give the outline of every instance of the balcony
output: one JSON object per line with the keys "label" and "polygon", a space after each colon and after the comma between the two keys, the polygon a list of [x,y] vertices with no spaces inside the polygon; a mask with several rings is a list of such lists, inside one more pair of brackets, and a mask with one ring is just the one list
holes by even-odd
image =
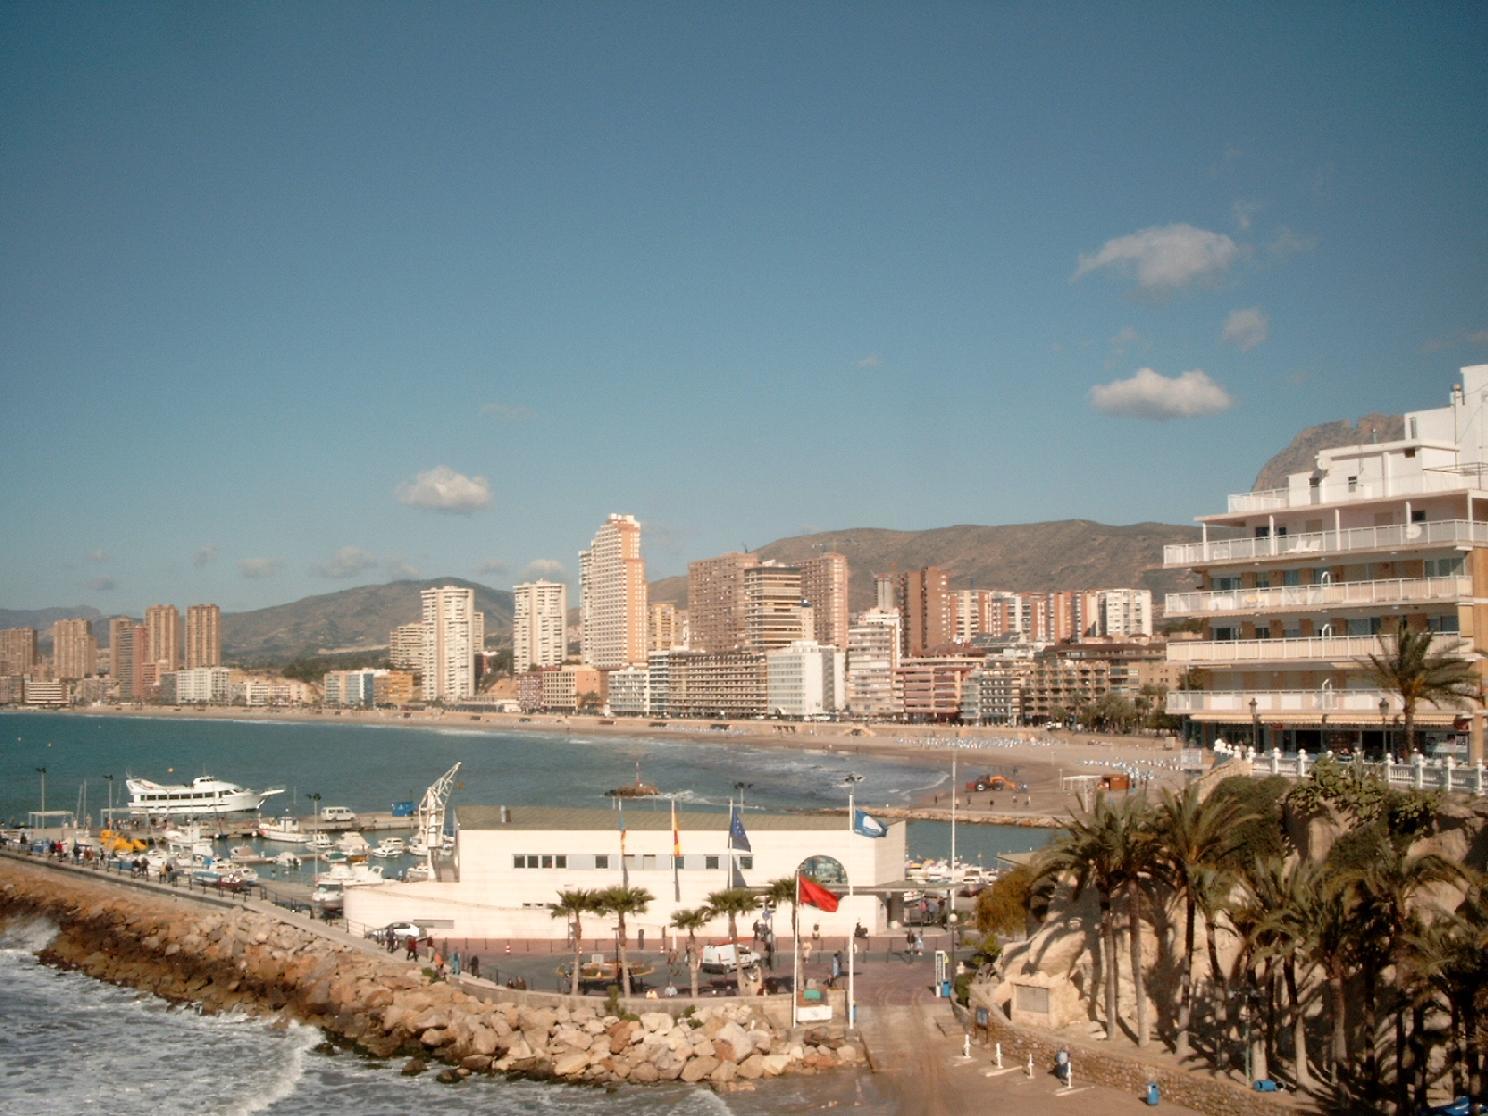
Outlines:
{"label": "balcony", "polygon": [[1352,663],[1362,660],[1371,653],[1380,654],[1381,644],[1377,636],[1356,637],[1323,637],[1209,641],[1185,641],[1169,643],[1168,662],[1186,665],[1251,665],[1255,664]]}
{"label": "balcony", "polygon": [[1164,546],[1163,568],[1185,568],[1235,562],[1252,562],[1283,558],[1318,559],[1333,555],[1373,551],[1416,551],[1432,548],[1488,545],[1488,523],[1460,520],[1441,520],[1415,524],[1367,527],[1299,534],[1279,534]]}
{"label": "balcony", "polygon": [[1383,607],[1401,604],[1448,603],[1470,596],[1472,591],[1471,579],[1466,577],[1438,577],[1434,578],[1381,580],[1168,594],[1165,599],[1165,615],[1170,618],[1192,615],[1247,614],[1270,612],[1296,613],[1326,609]]}
{"label": "balcony", "polygon": [[1283,487],[1228,495],[1228,513],[1239,514],[1413,496],[1484,490],[1488,485],[1484,466],[1475,465],[1446,469],[1428,469],[1406,476],[1374,478],[1328,478],[1318,485],[1294,489]]}
{"label": "balcony", "polygon": [[[1380,702],[1383,697],[1387,703],[1386,718],[1392,722],[1403,712],[1398,696],[1377,690],[1362,689],[1339,690],[1318,688],[1309,690],[1235,691],[1177,691],[1166,694],[1166,710],[1169,714],[1198,716],[1207,715],[1228,719],[1248,720],[1252,713],[1249,702],[1256,700],[1255,716],[1264,721],[1273,721],[1285,715],[1340,716],[1366,724],[1377,724],[1380,719]],[[1461,711],[1449,708],[1440,708],[1423,702],[1417,705],[1417,718],[1435,721],[1454,718]]]}

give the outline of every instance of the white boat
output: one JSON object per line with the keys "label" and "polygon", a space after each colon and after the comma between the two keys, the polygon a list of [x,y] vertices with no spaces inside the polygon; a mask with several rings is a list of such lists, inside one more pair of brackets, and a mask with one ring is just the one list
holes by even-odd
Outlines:
{"label": "white boat", "polygon": [[246,845],[238,845],[232,847],[229,855],[234,862],[243,865],[267,863],[273,861],[275,857],[266,855],[252,846]]}
{"label": "white boat", "polygon": [[309,838],[303,831],[297,818],[292,816],[284,816],[260,825],[259,836],[262,840],[284,844],[305,845]]}
{"label": "white boat", "polygon": [[365,860],[370,853],[370,845],[359,831],[345,831],[336,842],[336,848],[353,861]]}
{"label": "white boat", "polygon": [[323,852],[333,847],[333,843],[329,835],[322,831],[313,834],[305,839],[305,843],[313,850],[319,850]]}
{"label": "white boat", "polygon": [[126,777],[126,783],[131,795],[128,807],[130,813],[151,816],[214,816],[258,811],[269,797],[283,793],[283,787],[258,792],[209,776],[204,775],[193,779],[189,784],[161,784],[147,779]]}
{"label": "white boat", "polygon": [[316,888],[326,885],[334,886],[345,886],[379,884],[389,882],[384,878],[381,866],[362,864],[340,863],[332,865],[330,869],[315,879]]}
{"label": "white boat", "polygon": [[429,880],[433,878],[432,872],[426,863],[421,863],[409,867],[402,877],[405,882],[417,882]]}
{"label": "white boat", "polygon": [[286,851],[272,858],[272,862],[280,867],[298,869],[302,863],[301,857],[295,853]]}
{"label": "white boat", "polygon": [[380,840],[377,846],[371,850],[370,855],[382,859],[389,859],[405,855],[407,851],[405,840],[400,837],[391,837]]}

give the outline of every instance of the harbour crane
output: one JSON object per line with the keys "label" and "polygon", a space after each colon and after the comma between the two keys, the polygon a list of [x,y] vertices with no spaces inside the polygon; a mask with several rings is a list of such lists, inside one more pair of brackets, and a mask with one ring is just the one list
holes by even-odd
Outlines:
{"label": "harbour crane", "polygon": [[446,806],[454,784],[455,777],[462,764],[457,762],[426,789],[416,812],[416,828],[410,846],[410,851],[426,856],[427,878],[435,878],[434,865],[434,855],[447,850],[448,842],[445,834]]}

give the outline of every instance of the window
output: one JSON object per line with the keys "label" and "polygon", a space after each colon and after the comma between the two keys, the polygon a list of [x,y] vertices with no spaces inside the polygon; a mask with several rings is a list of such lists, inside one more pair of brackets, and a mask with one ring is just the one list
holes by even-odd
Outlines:
{"label": "window", "polygon": [[550,854],[545,854],[540,857],[541,863],[541,867],[544,869],[551,869],[554,867],[553,860],[553,856]]}
{"label": "window", "polygon": [[750,855],[744,855],[739,858],[739,865],[741,869],[753,869],[754,865],[754,858]]}
{"label": "window", "polygon": [[1450,555],[1452,556],[1426,559],[1424,572],[1426,577],[1449,577],[1460,576],[1463,570],[1464,559],[1462,555]]}
{"label": "window", "polygon": [[597,854],[595,857],[595,868],[603,870],[610,867],[609,861],[610,859],[608,854]]}
{"label": "window", "polygon": [[1411,513],[1411,523],[1418,524],[1426,522],[1426,511],[1421,509],[1413,509]]}
{"label": "window", "polygon": [[567,869],[567,859],[566,855],[558,855],[554,857],[554,866],[558,869]]}
{"label": "window", "polygon": [[1459,629],[1458,616],[1454,613],[1447,615],[1428,617],[1428,630],[1440,633],[1458,633]]}
{"label": "window", "polygon": [[682,856],[673,856],[672,859],[674,869],[680,870],[685,867],[685,858]]}
{"label": "window", "polygon": [[719,856],[715,855],[709,855],[704,857],[704,864],[705,870],[716,870],[719,868],[720,860]]}
{"label": "window", "polygon": [[1282,585],[1292,587],[1301,586],[1301,571],[1294,569],[1282,571]]}

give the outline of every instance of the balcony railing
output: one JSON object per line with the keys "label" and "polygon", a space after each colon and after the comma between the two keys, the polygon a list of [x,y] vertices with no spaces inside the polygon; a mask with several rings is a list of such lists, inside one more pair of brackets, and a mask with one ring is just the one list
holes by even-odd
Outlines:
{"label": "balcony railing", "polygon": [[1379,638],[1372,636],[1356,637],[1316,637],[1243,640],[1171,642],[1168,646],[1168,662],[1182,664],[1221,664],[1292,663],[1312,661],[1348,662],[1360,660],[1381,650]]}
{"label": "balcony railing", "polygon": [[1272,611],[1293,612],[1324,608],[1383,606],[1396,604],[1452,601],[1471,595],[1472,579],[1464,577],[1436,577],[1432,578],[1380,580],[1169,594],[1165,598],[1165,615],[1170,618],[1188,615],[1226,613],[1250,613]]}
{"label": "balcony railing", "polygon": [[[1168,713],[1177,715],[1228,714],[1244,717],[1251,716],[1250,700],[1256,700],[1254,714],[1263,719],[1285,714],[1345,714],[1371,720],[1379,720],[1381,698],[1387,702],[1385,717],[1392,720],[1403,712],[1398,696],[1380,690],[1360,689],[1340,690],[1320,689],[1288,690],[1174,691],[1166,694],[1165,707]],[[1453,717],[1460,712],[1449,707],[1441,708],[1422,702],[1417,705],[1417,718],[1438,716]]]}
{"label": "balcony railing", "polygon": [[1318,485],[1294,489],[1283,487],[1228,495],[1229,513],[1244,513],[1407,496],[1459,492],[1485,488],[1485,466],[1467,466],[1453,469],[1428,469],[1405,476],[1372,478],[1331,478]]}
{"label": "balcony railing", "polygon": [[1460,520],[1441,520],[1415,524],[1367,527],[1299,534],[1281,534],[1164,546],[1164,567],[1177,568],[1278,558],[1321,557],[1334,554],[1362,551],[1412,549],[1464,545],[1488,545],[1488,523]]}
{"label": "balcony railing", "polygon": [[[1357,755],[1344,761],[1377,775],[1392,786],[1463,793],[1478,796],[1488,795],[1488,772],[1482,764],[1460,765],[1450,756],[1430,760],[1417,752],[1407,763],[1385,762],[1362,763]],[[1256,753],[1244,745],[1221,758],[1221,762],[1239,761],[1240,765],[1249,764],[1251,776],[1262,778],[1276,775],[1295,780],[1304,779],[1322,758],[1333,758],[1328,752],[1316,757],[1305,750],[1284,754],[1275,750]]]}

